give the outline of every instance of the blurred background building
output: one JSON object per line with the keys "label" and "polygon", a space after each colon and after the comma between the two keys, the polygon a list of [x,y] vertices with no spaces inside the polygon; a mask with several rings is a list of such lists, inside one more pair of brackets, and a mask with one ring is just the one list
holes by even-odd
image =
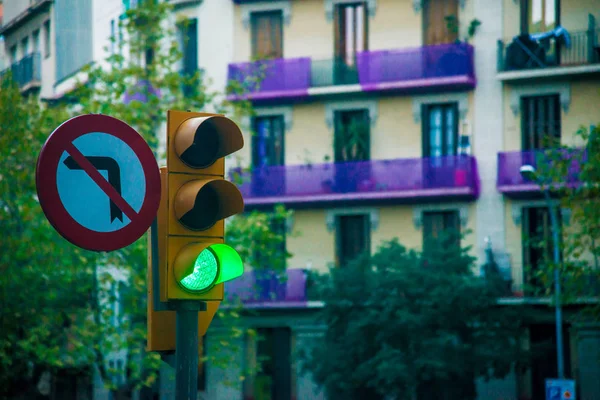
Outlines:
{"label": "blurred background building", "polygon": [[[181,32],[184,70],[204,69],[213,89],[224,91],[228,80],[241,80],[259,70],[265,73],[261,86],[245,95],[253,101],[256,116],[245,123],[244,166],[253,168],[242,187],[247,209],[268,210],[280,202],[295,210],[294,218],[272,227],[287,235],[285,249],[291,253],[285,284],[250,273],[226,287],[228,293],[244,294],[245,285],[258,282],[266,291],[260,299],[245,297],[246,305],[259,313],[244,320],[246,325],[256,327],[267,340],[239,339],[242,350],[227,370],[205,367],[198,386],[207,399],[321,399],[325,396],[299,366],[295,351],[318,338],[323,329],[313,318],[322,304],[308,296],[308,270],[342,266],[362,251],[374,252],[382,241],[396,237],[406,246],[421,249],[425,238],[434,237],[451,228],[471,232],[465,239],[482,266],[492,254],[506,281],[505,306],[539,308],[540,322],[529,326],[524,339],[528,346],[545,341],[552,343],[545,358],[535,361],[525,373],[512,373],[505,379],[478,384],[479,399],[543,399],[544,378],[556,376],[554,317],[548,298],[535,297],[526,288],[534,282],[526,266],[534,270],[551,246],[548,210],[536,187],[523,180],[518,169],[524,164],[536,164],[536,151],[546,146],[548,136],[573,145],[577,128],[597,122],[600,99],[600,0],[196,0],[173,0],[175,17],[187,17],[191,23]],[[58,100],[72,89],[79,70],[88,63],[101,62],[111,50],[109,38],[117,35],[118,17],[138,2],[121,0],[4,0],[0,33],[4,38],[5,68],[11,68],[22,90],[48,100]],[[566,323],[564,333],[567,376],[576,380],[581,398],[600,399],[600,364],[590,356],[600,348],[600,329],[578,330]],[[271,357],[262,374],[240,381],[240,372],[264,356]],[[165,399],[173,392],[172,372],[165,366],[158,386]],[[206,342],[221,340],[217,321],[207,335]],[[534,248],[523,239],[540,236],[547,248]],[[561,222],[569,224],[569,210],[562,210]],[[107,395],[95,390],[96,399]]]}

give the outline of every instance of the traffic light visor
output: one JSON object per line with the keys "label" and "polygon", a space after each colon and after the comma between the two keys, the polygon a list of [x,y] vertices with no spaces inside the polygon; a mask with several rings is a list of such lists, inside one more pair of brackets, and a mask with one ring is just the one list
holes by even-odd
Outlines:
{"label": "traffic light visor", "polygon": [[244,205],[242,196],[238,188],[230,182],[220,179],[213,179],[209,180],[197,180],[189,181],[180,188],[175,196],[174,205],[175,216],[185,227],[191,230],[199,231],[208,229],[218,221],[243,211]]}
{"label": "traffic light visor", "polygon": [[188,166],[192,168],[206,168],[210,166],[218,159],[226,156],[240,150],[243,146],[243,137],[240,129],[234,122],[227,118],[222,116],[211,116],[207,117],[196,117],[185,120],[178,128],[174,139],[174,146],[177,156]]}
{"label": "traffic light visor", "polygon": [[232,247],[222,244],[215,244],[207,247],[206,245],[198,243],[188,245],[182,249],[176,258],[174,272],[177,283],[184,289],[193,293],[202,293],[207,291],[216,285],[237,278],[243,274],[243,264],[239,255]]}

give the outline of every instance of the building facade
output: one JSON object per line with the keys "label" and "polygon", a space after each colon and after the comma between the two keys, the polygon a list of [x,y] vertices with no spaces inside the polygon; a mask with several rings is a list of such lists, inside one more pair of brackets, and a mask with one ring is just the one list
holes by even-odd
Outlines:
{"label": "building facade", "polygon": [[[290,254],[287,284],[278,285],[250,273],[243,278],[246,283],[229,283],[229,292],[237,292],[249,281],[275,290],[277,299],[247,300],[247,306],[260,311],[244,321],[264,335],[264,343],[250,337],[239,340],[239,362],[224,372],[207,366],[207,388],[210,399],[301,399],[324,398],[324,394],[300,369],[293,356],[306,340],[317,340],[322,328],[310,317],[320,305],[306,297],[306,271],[335,269],[363,251],[374,253],[382,242],[396,237],[409,248],[422,249],[424,240],[450,228],[471,232],[464,239],[483,266],[490,251],[510,287],[502,303],[512,307],[537,307],[541,319],[524,330],[525,347],[547,342],[550,348],[525,371],[512,373],[502,380],[478,383],[479,399],[545,399],[544,379],[556,376],[554,315],[547,298],[536,297],[528,288],[535,283],[530,270],[540,266],[549,246],[541,251],[525,238],[550,239],[549,214],[537,187],[522,179],[519,169],[523,164],[536,164],[539,152],[553,139],[563,144],[577,145],[576,130],[598,123],[600,94],[599,1],[559,0],[301,0],[262,1],[234,0],[234,49],[228,77],[244,88],[241,94],[231,96],[231,100],[248,99],[254,104],[255,116],[247,121],[243,164],[252,169],[241,188],[247,209],[269,210],[278,203],[294,209],[294,217],[278,228],[286,235],[286,249]],[[600,394],[595,378],[600,371],[590,357],[600,349],[600,332],[595,326],[575,327],[569,320],[577,310],[566,307],[564,336],[567,376],[576,380],[580,398],[596,399]],[[263,356],[272,356],[266,371],[233,385],[221,384],[223,377],[235,377]],[[218,324],[214,323],[205,340],[220,340]],[[569,209],[561,210],[562,224],[569,224]],[[469,29],[479,23],[474,36]],[[251,83],[257,75],[261,84]]]}
{"label": "building facade", "polygon": [[[173,0],[175,19],[184,17],[192,21],[180,35],[184,57],[180,70],[204,69],[212,90],[222,92],[229,81],[239,81],[255,108],[255,116],[243,122],[246,140],[241,162],[252,170],[242,188],[247,209],[268,210],[281,203],[295,210],[294,217],[276,228],[286,235],[286,249],[293,255],[288,261],[287,284],[249,272],[227,286],[228,293],[240,293],[247,284],[257,283],[266,290],[260,299],[245,298],[247,307],[257,312],[242,321],[249,327],[257,328],[264,341],[249,337],[235,339],[241,351],[231,355],[234,361],[227,370],[205,365],[198,389],[207,399],[325,399],[324,393],[298,365],[297,350],[317,339],[324,328],[314,318],[322,303],[309,299],[307,271],[337,268],[364,250],[374,253],[382,242],[396,237],[406,246],[422,250],[424,239],[451,228],[472,232],[465,238],[482,265],[490,248],[511,289],[503,303],[513,307],[539,307],[541,319],[523,334],[527,345],[554,340],[553,314],[544,301],[527,293],[528,268],[540,264],[542,255],[524,240],[530,235],[550,236],[548,214],[536,188],[520,177],[520,165],[533,163],[549,137],[574,145],[577,128],[598,123],[600,96],[600,0]],[[111,50],[110,37],[118,36],[118,19],[134,1],[112,0],[4,0],[2,28],[7,63],[24,93],[33,93],[45,99],[58,99],[73,88],[83,65],[104,60]],[[568,376],[577,381],[580,399],[600,399],[599,368],[600,328],[592,326],[576,327],[567,322],[573,310],[566,309],[565,344]],[[513,373],[502,380],[478,383],[479,399],[543,399],[543,379],[556,375],[553,348],[524,373]],[[173,398],[173,370],[164,366],[158,385],[161,398]],[[224,331],[215,320],[206,338],[206,349],[223,338]],[[265,356],[270,359],[265,370],[242,381],[238,378]],[[258,89],[246,80],[258,74],[264,76]],[[97,389],[93,398],[110,398],[107,392]],[[125,355],[119,354],[109,359],[116,367]],[[476,20],[481,22],[474,35],[468,33]],[[568,210],[562,210],[562,222],[568,223]]]}

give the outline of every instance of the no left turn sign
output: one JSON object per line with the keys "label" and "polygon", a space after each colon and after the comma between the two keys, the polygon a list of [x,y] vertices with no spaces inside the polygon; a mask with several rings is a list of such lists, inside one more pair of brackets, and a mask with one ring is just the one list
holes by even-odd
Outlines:
{"label": "no left turn sign", "polygon": [[115,118],[98,114],[89,114],[75,117],[63,123],[49,136],[40,153],[36,169],[36,184],[40,204],[48,220],[60,234],[72,243],[85,249],[97,251],[113,251],[131,244],[146,232],[156,215],[160,201],[160,176],[158,166],[151,150],[142,137],[130,126]]}

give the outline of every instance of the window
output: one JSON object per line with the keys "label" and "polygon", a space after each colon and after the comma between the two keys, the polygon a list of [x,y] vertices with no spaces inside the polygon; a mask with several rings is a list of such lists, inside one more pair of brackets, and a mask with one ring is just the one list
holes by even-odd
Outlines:
{"label": "window", "polygon": [[525,281],[530,290],[541,288],[541,282],[535,275],[544,264],[547,264],[553,260],[553,248],[554,244],[551,227],[549,212],[548,207],[530,207],[522,209],[522,236],[523,258],[523,264],[525,271]]}
{"label": "window", "polygon": [[282,11],[269,11],[267,12],[255,12],[251,14],[252,40],[252,57],[260,59],[264,58],[273,59],[283,57],[283,16]]}
{"label": "window", "polygon": [[285,156],[284,139],[284,118],[281,114],[276,116],[265,116],[254,118],[254,129],[255,133],[252,138],[252,165],[255,167],[267,166],[284,165]]}
{"label": "window", "polygon": [[111,18],[110,25],[110,50],[111,54],[115,53],[117,43],[116,42],[117,38],[116,37],[116,33],[115,20]]}
{"label": "window", "polygon": [[362,110],[335,111],[334,144],[335,162],[364,161],[370,159],[370,124],[369,111],[365,109]]}
{"label": "window", "polygon": [[285,170],[282,168],[268,168],[275,166],[283,166],[285,162],[285,147],[284,142],[285,124],[283,115],[277,115],[275,116],[264,116],[255,118],[253,122],[254,126],[254,134],[252,137],[252,163],[254,170],[251,185],[254,192],[261,195],[271,195],[275,196],[284,194],[286,189],[285,182]]}
{"label": "window", "polygon": [[33,43],[33,53],[36,54],[40,51],[40,30],[38,29],[34,31],[32,35]]}
{"label": "window", "polygon": [[17,45],[14,45],[10,47],[10,61],[12,65],[18,61],[17,49]]}
{"label": "window", "polygon": [[521,99],[522,119],[521,117],[522,131],[522,150],[530,150],[548,148],[560,143],[561,129],[561,115],[559,94],[551,95],[524,97]]}
{"label": "window", "polygon": [[457,103],[449,103],[447,104],[423,105],[423,123],[423,157],[436,157],[452,155],[456,155],[458,147],[458,107]]}
{"label": "window", "polygon": [[292,397],[292,356],[291,352],[292,346],[291,330],[288,328],[258,328],[258,342],[256,345],[256,360],[262,367],[253,379],[253,387],[250,394],[249,392],[244,398],[249,398],[271,400],[290,400]]}
{"label": "window", "polygon": [[354,66],[357,52],[368,50],[368,12],[365,2],[356,2],[358,3],[342,4],[336,6],[336,12],[334,30],[335,50],[335,56],[337,61],[348,66]]}
{"label": "window", "polygon": [[198,24],[196,18],[189,18],[178,24],[178,29],[179,47],[182,54],[180,73],[186,78],[186,81],[182,88],[184,96],[190,97],[196,94],[199,84],[194,78],[198,69]]}
{"label": "window", "polygon": [[451,43],[457,40],[458,36],[458,0],[423,0],[423,41],[424,45],[430,45]]}
{"label": "window", "polygon": [[183,56],[182,60],[183,62],[183,73],[187,75],[191,75],[195,74],[198,68],[198,26],[196,18],[186,19],[186,21],[180,25],[181,37],[182,38],[181,49]]}
{"label": "window", "polygon": [[49,57],[51,52],[51,31],[50,20],[48,20],[44,22],[44,55],[45,57]]}
{"label": "window", "polygon": [[365,214],[359,215],[338,215],[336,223],[336,246],[337,250],[336,259],[337,266],[344,266],[362,254],[370,252],[370,241],[371,229],[369,216]]}
{"label": "window", "polygon": [[30,53],[29,41],[29,37],[26,37],[21,40],[22,56],[25,57]]}
{"label": "window", "polygon": [[522,33],[537,33],[549,31],[555,28],[559,25],[560,9],[559,0],[521,0],[521,29]]}
{"label": "window", "polygon": [[[460,220],[458,211],[438,211],[434,212],[424,212],[423,217],[423,248],[425,253],[428,253],[435,246],[439,245],[440,241],[444,247],[450,245],[460,247]],[[446,242],[447,239],[451,242]]]}

